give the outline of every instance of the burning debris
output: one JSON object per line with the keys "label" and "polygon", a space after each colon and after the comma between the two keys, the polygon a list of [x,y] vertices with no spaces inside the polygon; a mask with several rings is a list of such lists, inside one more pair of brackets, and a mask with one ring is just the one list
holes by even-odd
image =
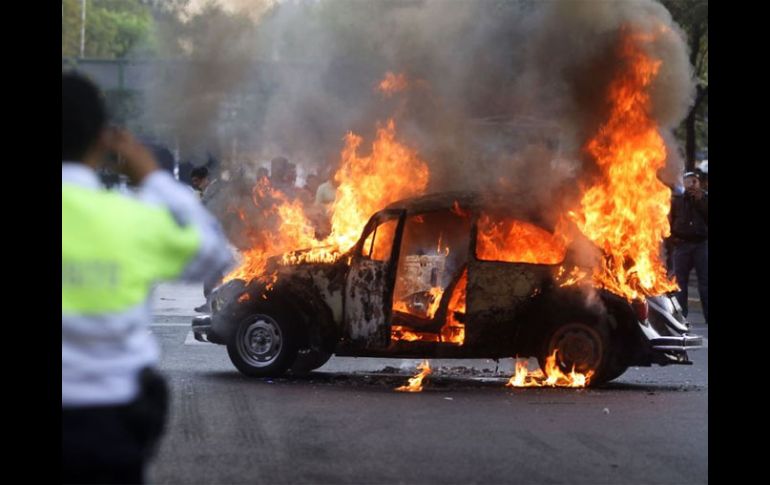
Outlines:
{"label": "burning debris", "polygon": [[429,360],[425,360],[419,364],[417,368],[420,372],[415,376],[409,379],[408,385],[401,386],[395,389],[396,391],[403,392],[421,392],[423,389],[422,382],[424,378],[432,372],[430,366]]}
{"label": "burning debris", "polygon": [[515,374],[511,377],[506,386],[511,387],[569,387],[578,388],[585,387],[589,384],[593,371],[588,371],[585,373],[576,372],[574,368],[568,373],[562,372],[556,364],[556,357],[558,350],[556,350],[547,358],[545,366],[545,371],[538,369],[534,371],[530,371],[528,365],[528,359],[515,358]]}
{"label": "burning debris", "polygon": [[466,306],[467,268],[462,274],[449,301],[448,306],[446,322],[441,330],[441,337],[442,341],[460,345],[464,344],[465,336],[465,326],[462,322],[465,316]]}

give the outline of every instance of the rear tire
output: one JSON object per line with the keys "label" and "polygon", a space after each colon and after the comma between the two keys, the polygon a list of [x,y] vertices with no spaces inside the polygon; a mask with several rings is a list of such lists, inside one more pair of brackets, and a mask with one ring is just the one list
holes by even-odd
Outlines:
{"label": "rear tire", "polygon": [[228,354],[232,362],[241,373],[250,377],[276,377],[281,375],[292,366],[297,356],[297,340],[293,322],[289,315],[280,315],[254,314],[241,321],[236,330],[234,337],[227,345]]}
{"label": "rear tire", "polygon": [[625,365],[619,365],[615,364],[617,365],[611,367],[606,374],[605,381],[603,382],[609,382],[615,380],[627,371],[629,366]]}
{"label": "rear tire", "polygon": [[588,386],[594,386],[602,384],[619,375],[612,376],[611,361],[611,342],[608,326],[603,322],[593,322],[584,318],[576,318],[552,326],[545,334],[537,358],[542,370],[545,371],[547,358],[557,349],[556,364],[563,374],[571,373],[574,365],[575,372],[585,373],[592,370],[593,374],[589,379]]}

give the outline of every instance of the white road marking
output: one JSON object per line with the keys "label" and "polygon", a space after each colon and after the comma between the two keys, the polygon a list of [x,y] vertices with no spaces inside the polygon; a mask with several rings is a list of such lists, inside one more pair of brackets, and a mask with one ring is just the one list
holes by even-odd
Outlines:
{"label": "white road marking", "polygon": [[192,331],[189,331],[185,339],[184,344],[185,345],[210,345],[209,343],[205,342],[200,342],[196,340],[195,339]]}

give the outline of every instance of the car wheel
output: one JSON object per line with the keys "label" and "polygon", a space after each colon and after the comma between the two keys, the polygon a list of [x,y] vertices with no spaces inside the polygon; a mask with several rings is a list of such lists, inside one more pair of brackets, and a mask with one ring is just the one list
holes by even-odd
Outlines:
{"label": "car wheel", "polygon": [[228,354],[232,362],[239,371],[245,375],[253,377],[280,376],[295,362],[297,354],[296,338],[291,319],[286,316],[272,316],[264,314],[254,314],[243,320],[238,326],[233,339],[227,345]]}
{"label": "car wheel", "polygon": [[605,377],[604,382],[608,382],[618,378],[628,370],[628,365],[621,365],[617,364],[611,367],[607,372]]}
{"label": "car wheel", "polygon": [[300,351],[294,363],[291,367],[291,372],[295,374],[305,374],[321,367],[331,358],[332,354],[326,352],[314,350],[308,350],[304,351]]}
{"label": "car wheel", "polygon": [[545,369],[546,359],[556,351],[556,365],[563,373],[568,374],[574,368],[576,372],[585,373],[589,371],[594,372],[589,381],[590,386],[601,384],[607,381],[610,368],[610,341],[608,327],[601,323],[589,323],[578,320],[572,320],[567,322],[553,326],[546,334],[543,345],[537,357],[542,369]]}

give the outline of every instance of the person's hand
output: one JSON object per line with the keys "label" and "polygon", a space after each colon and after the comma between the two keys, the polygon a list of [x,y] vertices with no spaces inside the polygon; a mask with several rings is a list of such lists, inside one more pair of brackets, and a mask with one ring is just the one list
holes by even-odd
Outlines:
{"label": "person's hand", "polygon": [[113,128],[109,140],[109,146],[111,150],[115,152],[122,158],[123,162],[118,165],[119,171],[128,176],[131,181],[137,185],[143,181],[146,176],[159,169],[159,167],[152,153],[127,130],[118,128]]}

